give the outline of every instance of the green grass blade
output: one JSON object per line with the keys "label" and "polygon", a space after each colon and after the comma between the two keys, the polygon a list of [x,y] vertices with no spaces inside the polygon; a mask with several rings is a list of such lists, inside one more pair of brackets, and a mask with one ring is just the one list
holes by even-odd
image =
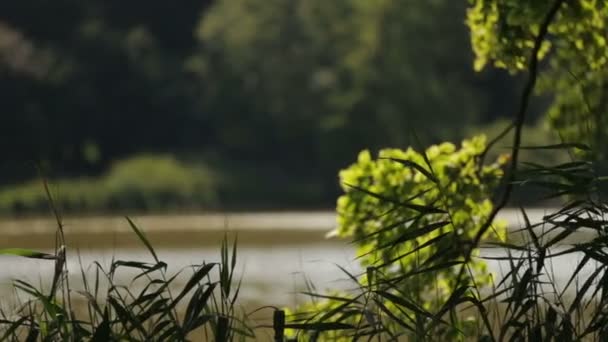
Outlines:
{"label": "green grass blade", "polygon": [[590,147],[585,144],[581,143],[561,143],[559,144],[546,145],[538,146],[520,146],[519,149],[528,150],[542,150],[563,149],[569,149],[574,148],[586,151],[591,151]]}
{"label": "green grass blade", "polygon": [[101,342],[110,341],[111,339],[111,331],[108,314],[107,307],[103,315],[103,319],[101,323],[99,324],[95,330],[95,332],[91,339],[91,342]]}
{"label": "green grass blade", "polygon": [[53,260],[56,259],[56,256],[52,254],[44,253],[27,249],[19,248],[9,248],[5,249],[0,249],[0,255],[10,255],[23,257],[37,259]]}
{"label": "green grass blade", "polygon": [[413,168],[421,173],[426,177],[433,182],[437,184],[439,183],[439,181],[436,176],[431,173],[431,171],[425,169],[425,168],[418,164],[410,160],[406,160],[398,158],[378,158],[381,159],[387,159],[392,161],[397,162],[407,167]]}
{"label": "green grass blade", "polygon": [[134,232],[135,232],[138,237],[150,252],[154,258],[156,262],[157,263],[161,262],[160,261],[157,256],[151,244],[145,235],[135,224],[129,217],[126,217],[127,221],[128,221],[130,226]]}
{"label": "green grass blade", "polygon": [[205,277],[209,274],[209,272],[218,264],[212,263],[202,265],[188,281],[178,296],[174,300],[171,306],[173,307],[193,288]]}

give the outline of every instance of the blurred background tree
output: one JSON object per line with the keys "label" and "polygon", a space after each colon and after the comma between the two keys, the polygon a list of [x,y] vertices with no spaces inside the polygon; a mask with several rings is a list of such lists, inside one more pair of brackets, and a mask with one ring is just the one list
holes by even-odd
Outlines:
{"label": "blurred background tree", "polygon": [[[3,182],[20,180],[34,175],[32,165],[23,165],[23,161],[39,161],[50,164],[61,174],[74,175],[86,172],[100,172],[113,159],[148,150],[165,150],[185,147],[190,143],[184,140],[182,132],[187,131],[187,123],[195,111],[184,83],[181,61],[188,54],[194,42],[191,31],[205,5],[205,1],[184,1],[177,7],[161,2],[132,1],[127,4],[117,1],[93,1],[87,2],[64,0],[54,2],[30,0],[0,3],[1,22],[0,31],[2,62],[0,85],[4,100],[1,135],[4,159]],[[18,167],[19,173],[4,169]]]}
{"label": "blurred background tree", "polygon": [[141,155],[172,155],[180,167],[202,168],[213,177],[214,201],[194,204],[224,208],[331,207],[339,191],[335,175],[364,148],[403,147],[454,140],[512,114],[513,106],[509,101],[518,90],[513,80],[497,71],[473,72],[468,29],[462,19],[468,3],[445,0],[424,1],[306,0],[278,0],[182,1],[179,5],[158,1],[59,1],[26,0],[0,3],[0,89],[4,101],[0,121],[0,144],[4,158],[0,168],[0,183],[8,193],[17,185],[37,177],[33,163],[40,163],[55,179],[108,178],[115,162]]}
{"label": "blurred background tree", "polygon": [[[415,2],[397,1],[333,1],[329,3],[317,0],[276,1],[238,0],[219,2],[208,11],[199,27],[198,36],[206,50],[195,64],[207,79],[220,80],[232,74],[233,85],[214,81],[209,90],[216,95],[212,111],[218,119],[219,145],[250,156],[257,160],[276,160],[279,146],[286,148],[279,155],[290,172],[319,172],[317,176],[335,182],[334,173],[340,167],[346,165],[359,150],[366,148],[376,149],[387,146],[407,146],[414,142],[412,132],[416,132],[424,142],[461,138],[466,128],[508,113],[508,108],[491,102],[501,95],[506,97],[496,74],[479,76],[472,71],[467,27],[453,15],[464,12],[465,4],[452,1]],[[238,108],[225,107],[228,95]],[[260,140],[260,132],[264,132],[265,138]]]}

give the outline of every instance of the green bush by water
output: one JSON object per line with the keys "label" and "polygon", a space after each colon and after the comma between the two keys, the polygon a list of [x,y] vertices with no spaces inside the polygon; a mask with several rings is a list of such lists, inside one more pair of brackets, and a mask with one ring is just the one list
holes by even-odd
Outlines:
{"label": "green bush by water", "polygon": [[[144,155],[116,162],[107,173],[97,178],[63,179],[52,181],[53,192],[57,199],[57,204],[62,210],[78,212],[124,210],[162,210],[184,208],[202,208],[214,206],[217,202],[217,195],[220,179],[212,170],[204,165],[189,164],[182,162],[171,156],[153,155]],[[20,185],[10,187],[0,190],[0,213],[44,212],[48,211],[48,204],[44,194],[40,192],[40,179]]]}

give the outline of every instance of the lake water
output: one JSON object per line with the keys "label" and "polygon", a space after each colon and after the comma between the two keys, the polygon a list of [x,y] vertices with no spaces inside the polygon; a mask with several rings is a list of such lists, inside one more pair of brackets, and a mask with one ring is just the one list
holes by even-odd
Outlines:
{"label": "lake water", "polygon": [[[334,228],[335,216],[332,212],[284,213],[248,213],[133,216],[133,220],[143,229],[157,250],[158,257],[168,264],[170,274],[188,265],[219,261],[219,243],[225,234],[238,235],[238,271],[243,277],[242,298],[247,301],[267,305],[290,305],[305,300],[297,293],[305,289],[305,278],[310,279],[319,290],[327,288],[348,288],[353,286],[335,264],[340,265],[354,274],[360,271],[355,256],[355,248],[346,241],[326,238],[326,234]],[[72,284],[80,282],[80,260],[85,268],[96,260],[107,267],[113,259],[153,262],[152,257],[136,238],[125,219],[121,217],[65,217],[64,221],[68,245],[68,267]],[[46,218],[0,219],[0,232],[4,238],[0,243],[0,248],[18,247],[49,251],[54,247],[55,221]],[[52,278],[53,261],[27,259],[0,255],[0,297],[7,298],[15,295],[10,290],[12,278],[27,279],[35,284]],[[524,223],[517,210],[505,210],[498,217],[510,221],[510,227],[519,227]],[[571,257],[552,260],[557,269],[573,269],[577,259]],[[543,209],[532,209],[526,212],[533,223],[538,221],[550,211]],[[490,269],[498,273],[507,268],[507,264],[489,260]],[[564,282],[568,274],[557,271],[556,276],[560,282]],[[489,255],[498,251],[484,251]]]}

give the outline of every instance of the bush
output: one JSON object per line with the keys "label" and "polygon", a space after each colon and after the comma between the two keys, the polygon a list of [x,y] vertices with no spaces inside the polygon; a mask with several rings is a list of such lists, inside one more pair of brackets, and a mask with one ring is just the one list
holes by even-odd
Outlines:
{"label": "bush", "polygon": [[[393,329],[403,322],[410,337],[422,336],[416,327],[429,326],[426,321],[433,315],[423,313],[440,311],[457,286],[464,284],[482,287],[490,285],[491,280],[484,261],[472,258],[466,265],[467,273],[461,274],[468,249],[465,243],[473,239],[489,216],[493,207],[490,197],[496,188],[503,173],[501,168],[507,158],[503,158],[490,165],[479,165],[479,156],[485,149],[485,136],[463,141],[460,150],[450,143],[432,146],[422,153],[412,150],[387,149],[380,151],[378,159],[372,159],[369,151],[360,152],[357,162],[339,173],[345,194],[339,198],[337,206],[338,220],[337,236],[353,238],[359,248],[359,259],[362,266],[367,268],[367,272],[361,279],[349,274],[357,284],[359,291],[345,294],[333,293],[331,297],[320,295],[324,300],[311,307],[301,308],[302,313],[312,308],[313,317],[304,315],[304,320],[323,320],[350,324],[363,334],[378,328],[371,322],[383,322],[383,329]],[[505,227],[496,223],[493,229],[487,231],[483,238],[505,241]],[[466,329],[456,325],[454,329]]]}
{"label": "bush", "polygon": [[[219,178],[208,168],[203,165],[192,165],[183,163],[171,156],[155,155],[143,155],[116,162],[105,175],[98,178],[85,178],[53,181],[55,198],[62,209],[69,212],[120,210],[156,210],[195,207],[209,207],[215,204]],[[32,181],[25,184],[6,188],[0,191],[0,213],[44,212],[48,207],[45,196],[40,190],[40,181]]]}
{"label": "bush", "polygon": [[[490,198],[502,175],[501,162],[486,166],[477,165],[477,157],[485,148],[485,137],[481,136],[463,142],[460,150],[450,143],[432,146],[420,154],[411,148],[407,150],[389,149],[380,151],[378,159],[372,160],[369,151],[360,152],[357,163],[340,172],[340,179],[346,193],[338,198],[338,236],[353,238],[359,242],[361,261],[365,267],[391,263],[399,257],[400,263],[395,266],[395,273],[404,274],[416,269],[416,259],[425,260],[434,255],[437,263],[442,261],[442,254],[458,252],[460,241],[471,239],[492,210]],[[412,288],[413,284],[403,283],[404,289],[411,293],[425,293],[438,277],[447,285],[451,283],[452,274],[440,272],[416,281],[424,285],[416,289]],[[431,245],[405,257],[403,255],[442,235],[442,243]],[[501,228],[492,231],[489,235],[496,239],[504,239],[505,230]],[[485,271],[482,263],[477,263],[472,266],[483,275]]]}

